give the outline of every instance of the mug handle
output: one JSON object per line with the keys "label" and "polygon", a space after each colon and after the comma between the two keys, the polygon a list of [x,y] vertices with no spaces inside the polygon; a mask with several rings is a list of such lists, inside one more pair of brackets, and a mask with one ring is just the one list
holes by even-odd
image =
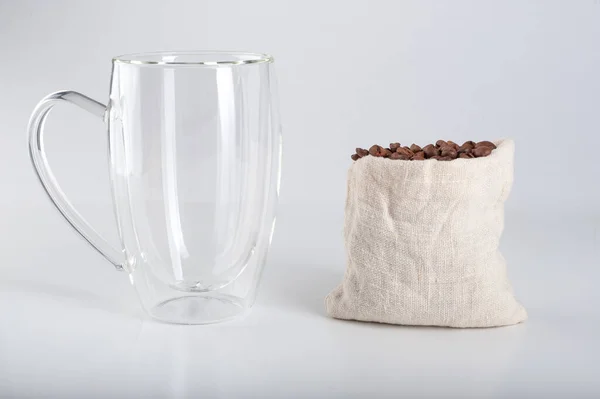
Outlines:
{"label": "mug handle", "polygon": [[32,164],[41,183],[50,199],[58,210],[76,231],[93,247],[119,270],[123,270],[125,263],[125,256],[122,250],[116,249],[97,233],[84,218],[80,215],[67,198],[57,182],[48,164],[43,144],[44,130],[44,123],[51,109],[58,103],[71,103],[104,120],[108,107],[82,94],[72,91],[60,91],[51,94],[42,99],[35,108],[31,116],[28,127],[29,153]]}

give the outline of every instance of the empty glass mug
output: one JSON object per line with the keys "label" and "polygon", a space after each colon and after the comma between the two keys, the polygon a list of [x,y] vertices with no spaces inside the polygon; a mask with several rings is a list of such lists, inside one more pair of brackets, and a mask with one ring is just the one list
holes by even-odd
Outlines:
{"label": "empty glass mug", "polygon": [[[41,182],[53,203],[67,220],[89,243],[118,268],[127,271],[145,310],[154,318],[168,322],[187,324],[201,324],[221,321],[235,317],[252,306],[273,233],[280,178],[281,131],[277,107],[276,84],[272,57],[264,54],[233,52],[158,52],[120,56],[113,59],[109,101],[107,106],[76,92],[64,91],[49,95],[38,104],[32,115],[28,128],[30,157]],[[58,103],[71,103],[105,120],[108,128],[110,173],[114,206],[122,249],[112,248],[77,212],[61,190],[49,168],[43,146],[44,122],[51,108]]]}

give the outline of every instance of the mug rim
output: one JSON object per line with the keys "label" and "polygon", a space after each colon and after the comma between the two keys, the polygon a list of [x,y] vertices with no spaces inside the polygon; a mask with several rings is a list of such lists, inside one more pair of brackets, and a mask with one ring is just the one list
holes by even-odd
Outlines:
{"label": "mug rim", "polygon": [[205,50],[197,51],[161,51],[132,53],[116,56],[112,58],[113,63],[120,63],[136,65],[174,65],[207,66],[230,65],[258,64],[261,63],[271,63],[275,60],[270,54],[238,51],[213,51]]}

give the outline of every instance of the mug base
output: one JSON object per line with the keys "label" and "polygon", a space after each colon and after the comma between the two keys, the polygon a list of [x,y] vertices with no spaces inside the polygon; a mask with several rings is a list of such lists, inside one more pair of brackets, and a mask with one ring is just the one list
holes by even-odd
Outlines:
{"label": "mug base", "polygon": [[242,300],[236,297],[223,295],[216,296],[206,295],[186,295],[168,299],[159,303],[148,310],[149,315],[160,321],[170,323],[191,325],[194,324],[208,324],[221,322],[231,320],[244,314],[247,308]]}

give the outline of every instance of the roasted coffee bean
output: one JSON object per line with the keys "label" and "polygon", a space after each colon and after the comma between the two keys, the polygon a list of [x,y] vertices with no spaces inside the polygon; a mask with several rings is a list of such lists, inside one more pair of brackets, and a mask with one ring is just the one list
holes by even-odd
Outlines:
{"label": "roasted coffee bean", "polygon": [[444,146],[446,147],[441,147],[439,155],[443,157],[448,157],[454,159],[456,158],[458,154],[456,150],[451,146]]}
{"label": "roasted coffee bean", "polygon": [[415,153],[411,159],[414,160],[423,160],[425,159],[425,155],[423,151],[419,151]]}
{"label": "roasted coffee bean", "polygon": [[416,153],[422,150],[423,149],[419,146],[413,143],[409,148],[413,153]]}
{"label": "roasted coffee bean", "polygon": [[422,148],[425,155],[425,158],[430,158],[436,155],[437,155],[437,151],[436,147],[433,146],[435,145],[430,144]]}
{"label": "roasted coffee bean", "polygon": [[473,147],[469,146],[470,145],[463,144],[463,145],[459,147],[458,152],[459,154],[466,153],[468,154],[469,153],[472,151]]}
{"label": "roasted coffee bean", "polygon": [[359,157],[364,157],[368,155],[369,155],[369,151],[365,149],[357,148],[356,151]]}
{"label": "roasted coffee bean", "polygon": [[390,154],[391,156],[391,151],[378,145],[373,145],[369,150],[369,154],[373,156],[380,157],[389,157]]}
{"label": "roasted coffee bean", "polygon": [[448,140],[450,141],[447,141],[448,146],[450,146],[456,150],[457,152],[459,148],[459,146],[455,142]]}
{"label": "roasted coffee bean", "polygon": [[351,156],[354,161],[369,155],[377,157],[389,158],[395,160],[416,160],[435,159],[441,161],[447,161],[459,158],[464,159],[469,159],[488,156],[496,147],[491,141],[481,141],[477,143],[470,141],[466,141],[460,147],[457,143],[450,141],[438,140],[435,145],[431,144],[422,147],[414,143],[409,146],[401,146],[399,142],[390,143],[389,149],[375,144],[368,149],[356,148],[356,153]]}
{"label": "roasted coffee bean", "polygon": [[480,146],[490,147],[491,149],[495,149],[497,148],[495,144],[489,141],[480,141],[482,142],[478,142],[475,146],[475,148],[482,147]]}
{"label": "roasted coffee bean", "polygon": [[475,148],[472,153],[475,157],[484,157],[490,155],[491,151],[492,153],[492,148],[487,146],[481,146]]}
{"label": "roasted coffee bean", "polygon": [[409,155],[403,154],[396,152],[394,153],[392,153],[389,158],[395,160],[410,160],[411,158]]}
{"label": "roasted coffee bean", "polygon": [[379,150],[381,147],[377,145],[374,145],[369,148],[369,154],[373,156],[378,156]]}
{"label": "roasted coffee bean", "polygon": [[395,151],[398,153],[409,156],[415,155],[414,154],[409,148],[405,147],[400,147]]}

